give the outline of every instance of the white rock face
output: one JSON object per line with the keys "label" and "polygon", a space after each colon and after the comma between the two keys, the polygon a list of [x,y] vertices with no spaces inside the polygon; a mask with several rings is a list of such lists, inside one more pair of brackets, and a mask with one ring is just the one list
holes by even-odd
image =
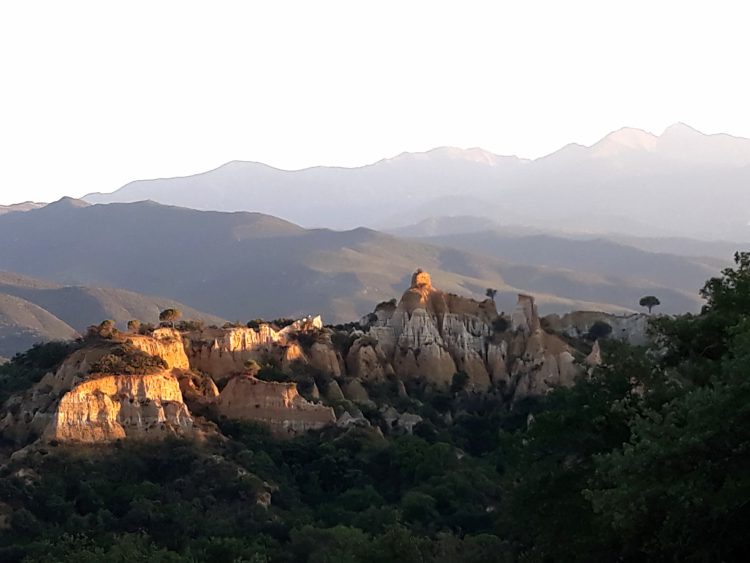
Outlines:
{"label": "white rock face", "polygon": [[507,393],[520,396],[545,393],[555,386],[571,384],[580,370],[568,346],[558,338],[542,330],[533,296],[519,295],[518,310],[513,314],[510,332],[496,334],[493,323],[498,317],[492,301],[479,302],[441,292],[433,288],[428,274],[418,271],[413,277],[411,286],[405,293],[397,307],[382,308],[365,321],[369,324],[369,332],[354,343],[347,359],[347,366],[363,378],[368,369],[379,378],[386,376],[388,364],[400,379],[421,378],[440,386],[449,386],[459,370],[469,375],[469,389],[484,391],[494,384]]}
{"label": "white rock face", "polygon": [[605,322],[613,328],[610,338],[614,338],[636,346],[646,345],[649,341],[648,326],[650,316],[638,313],[629,315],[615,315],[603,312],[589,311],[575,311],[562,316],[552,315],[545,317],[545,322],[552,330],[573,338],[581,338],[585,336],[596,322]]}

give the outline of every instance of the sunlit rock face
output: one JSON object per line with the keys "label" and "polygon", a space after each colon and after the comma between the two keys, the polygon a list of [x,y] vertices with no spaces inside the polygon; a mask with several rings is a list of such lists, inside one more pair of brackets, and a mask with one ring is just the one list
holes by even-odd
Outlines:
{"label": "sunlit rock face", "polygon": [[494,385],[515,399],[545,393],[556,386],[572,384],[580,369],[569,346],[559,338],[543,331],[532,295],[519,295],[518,306],[505,330],[497,330],[494,323],[499,319],[493,300],[477,301],[437,290],[432,285],[430,275],[418,269],[412,277],[411,284],[396,307],[385,304],[366,319],[367,333],[353,344],[346,359],[348,372],[363,379],[387,377],[391,372],[401,379],[418,378],[443,387],[450,385],[455,374],[460,371],[467,375],[470,389],[483,392]]}
{"label": "sunlit rock face", "polygon": [[[486,390],[491,384],[489,366],[500,355],[494,349],[492,362],[488,362],[489,345],[487,341],[492,333],[491,321],[498,316],[492,300],[481,302],[442,292],[434,288],[428,273],[418,270],[412,277],[411,284],[395,308],[384,308],[376,312],[364,343],[354,343],[346,364],[364,378],[369,367],[377,378],[390,374],[391,369],[398,378],[419,378],[439,386],[449,386],[458,370],[469,375],[470,386],[476,390]],[[497,366],[491,366],[492,372],[501,371]]]}
{"label": "sunlit rock face", "polygon": [[[333,409],[318,402],[375,405],[368,393],[369,385],[394,381],[403,397],[410,381],[446,389],[458,381],[465,390],[482,393],[496,390],[509,401],[545,394],[556,387],[570,385],[583,370],[572,349],[559,337],[543,329],[532,296],[519,295],[518,307],[511,317],[499,317],[492,299],[478,301],[434,289],[429,274],[418,269],[401,299],[379,305],[355,331],[339,332],[323,326],[320,317],[302,319],[281,328],[265,323],[244,327],[209,328],[184,332],[161,327],[149,335],[128,335],[96,340],[73,352],[58,369],[45,375],[38,384],[7,401],[0,427],[3,437],[22,445],[39,438],[62,443],[88,443],[137,438],[144,439],[201,433],[212,415],[266,424],[277,436],[290,436],[336,423]],[[119,366],[116,362],[99,363],[105,355],[124,347],[163,359],[165,369],[146,363],[142,375],[95,373],[98,365]],[[315,374],[309,401],[299,395],[295,384],[262,381],[253,376],[258,367],[247,364],[250,360],[289,374]],[[577,330],[594,322],[588,318],[557,317],[560,332]],[[626,320],[624,325],[638,327],[637,322]],[[602,361],[593,354],[587,363]],[[144,361],[136,354],[132,361]]]}
{"label": "sunlit rock face", "polygon": [[219,414],[228,418],[260,422],[268,425],[277,436],[289,436],[305,432],[312,429],[319,429],[336,421],[333,408],[306,401],[297,391],[296,384],[261,381],[253,377],[239,376],[230,380],[220,394],[217,405]]}
{"label": "sunlit rock face", "polygon": [[62,397],[44,433],[44,438],[61,442],[79,442],[88,443],[109,441],[135,436],[142,438],[158,438],[174,434],[189,434],[193,426],[193,420],[183,400],[178,381],[170,372],[160,374],[127,376],[110,376],[97,377],[77,385]]}
{"label": "sunlit rock face", "polygon": [[128,335],[126,341],[134,347],[150,355],[159,357],[164,360],[168,368],[173,369],[187,370],[190,369],[190,365],[183,342],[182,334],[178,331],[171,328],[160,328],[155,330],[151,336],[137,335]]}
{"label": "sunlit rock face", "polygon": [[263,324],[256,329],[248,328],[206,329],[199,332],[192,332],[185,335],[187,354],[192,368],[208,373],[217,381],[224,379],[231,375],[243,372],[246,361],[261,362],[265,354],[269,353],[273,345],[282,342],[283,336],[268,324]]}
{"label": "sunlit rock face", "polygon": [[90,443],[136,436],[145,438],[192,432],[193,419],[184,403],[176,370],[157,370],[147,375],[103,374],[91,373],[92,367],[121,342],[104,342],[74,351],[56,371],[48,373],[30,389],[9,399],[4,406],[6,413],[0,424],[0,431],[4,438],[21,445],[40,437],[49,441]]}

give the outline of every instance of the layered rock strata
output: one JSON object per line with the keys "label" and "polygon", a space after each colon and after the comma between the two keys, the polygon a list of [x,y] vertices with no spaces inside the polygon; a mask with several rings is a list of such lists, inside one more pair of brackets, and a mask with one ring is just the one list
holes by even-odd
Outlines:
{"label": "layered rock strata", "polygon": [[483,391],[495,385],[515,400],[529,395],[542,394],[559,385],[569,385],[581,370],[574,358],[572,349],[558,337],[543,330],[532,295],[519,295],[518,306],[510,320],[499,317],[491,299],[480,302],[434,289],[429,274],[420,270],[413,275],[411,284],[397,305],[384,304],[362,321],[368,331],[353,344],[346,358],[346,364],[351,373],[363,379],[380,379],[393,375],[401,379],[418,378],[438,386],[449,386],[458,371],[468,376],[470,390]]}
{"label": "layered rock strata", "polygon": [[260,422],[269,426],[273,433],[279,436],[287,436],[321,428],[335,422],[336,418],[332,408],[307,401],[299,395],[295,384],[262,381],[252,377],[240,376],[230,380],[220,394],[217,405],[217,410],[220,415],[228,418]]}
{"label": "layered rock strata", "polygon": [[77,385],[62,397],[44,433],[44,439],[66,442],[83,442],[88,443],[109,441],[136,436],[140,438],[160,438],[167,434],[189,434],[193,427],[193,419],[184,403],[178,382],[169,372],[150,375],[96,377]]}

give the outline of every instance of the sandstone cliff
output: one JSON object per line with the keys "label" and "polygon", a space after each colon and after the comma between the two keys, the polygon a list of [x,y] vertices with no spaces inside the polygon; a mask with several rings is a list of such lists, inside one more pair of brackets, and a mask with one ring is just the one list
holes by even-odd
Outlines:
{"label": "sandstone cliff", "polygon": [[45,439],[63,442],[101,442],[136,436],[142,438],[157,438],[167,434],[188,434],[192,431],[193,419],[184,403],[178,381],[168,372],[158,374],[137,376],[111,376],[95,377],[74,387],[62,397],[43,435]]}
{"label": "sandstone cliff", "polygon": [[299,395],[295,384],[262,381],[252,377],[239,376],[230,380],[219,396],[217,408],[219,414],[228,418],[255,421],[267,424],[277,436],[293,435],[312,429],[318,429],[335,422],[336,418],[332,408],[309,402]]}
{"label": "sandstone cliff", "polygon": [[[106,441],[138,435],[143,437],[171,433],[185,434],[192,431],[193,420],[184,402],[175,370],[166,370],[140,375],[108,374],[91,373],[93,367],[115,348],[120,342],[98,342],[77,350],[64,360],[58,369],[45,375],[38,383],[25,392],[9,399],[4,406],[5,415],[0,424],[0,431],[5,438],[22,445],[38,437],[61,442],[91,442]],[[159,343],[154,340],[148,346],[157,347]]]}
{"label": "sandstone cliff", "polygon": [[187,370],[191,368],[185,349],[183,342],[182,334],[177,330],[170,328],[160,328],[153,331],[152,335],[148,336],[140,335],[128,335],[125,341],[134,347],[150,355],[159,357],[167,364],[168,368],[173,369]]}

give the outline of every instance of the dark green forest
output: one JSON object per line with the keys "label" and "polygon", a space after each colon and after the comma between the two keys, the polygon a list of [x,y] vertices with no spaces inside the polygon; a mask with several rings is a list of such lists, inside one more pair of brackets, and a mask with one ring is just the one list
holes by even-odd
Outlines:
{"label": "dark green forest", "polygon": [[[701,292],[706,302],[701,314],[652,319],[653,343],[645,349],[610,341],[603,342],[604,364],[569,388],[558,389],[541,399],[508,405],[491,395],[477,397],[456,386],[451,391],[412,393],[409,408],[425,418],[412,435],[383,435],[370,428],[330,429],[289,440],[274,440],[261,426],[217,420],[224,437],[201,443],[175,439],[155,443],[119,442],[105,447],[48,447],[31,471],[18,472],[18,462],[6,462],[0,474],[0,501],[7,525],[0,532],[0,562],[95,561],[329,562],[684,561],[745,561],[750,527],[750,253],[737,253],[735,266],[707,282]],[[33,349],[0,368],[0,398],[32,384],[66,352],[60,344]],[[376,424],[377,412],[365,413]]]}

